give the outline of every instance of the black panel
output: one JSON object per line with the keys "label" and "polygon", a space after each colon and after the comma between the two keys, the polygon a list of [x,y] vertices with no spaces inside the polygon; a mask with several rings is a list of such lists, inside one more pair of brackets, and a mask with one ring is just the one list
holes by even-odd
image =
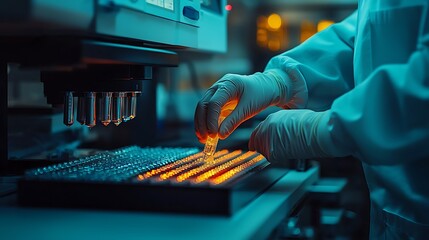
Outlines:
{"label": "black panel", "polygon": [[[161,148],[148,148],[140,149],[132,146],[133,150],[129,156],[124,155],[119,150],[115,152],[106,152],[93,162],[87,158],[73,162],[68,165],[64,164],[30,171],[18,184],[18,197],[21,204],[30,206],[67,207],[136,210],[201,214],[232,215],[254,199],[270,186],[287,173],[287,169],[274,167],[263,158],[257,165],[222,183],[218,184],[208,181],[197,183],[191,179],[181,182],[174,179],[162,180],[154,175],[141,180],[137,177],[160,167],[178,163],[187,156],[200,156],[197,149]],[[212,177],[214,178],[242,164],[247,163],[260,155],[255,153],[232,165]],[[229,157],[206,169],[202,173],[245,155],[246,151],[235,156]],[[202,164],[197,164],[183,173],[202,166],[203,162],[198,157],[196,161]],[[193,160],[188,162],[182,162],[177,168],[194,162]],[[232,153],[232,151],[218,157],[219,159]],[[173,156],[181,151],[184,155]],[[119,170],[124,167],[128,167],[126,171]],[[177,167],[173,167],[163,172],[167,172]],[[99,169],[106,169],[101,174]],[[115,176],[114,171],[120,171]],[[118,153],[122,154],[118,159]],[[139,160],[140,156],[146,156]]]}

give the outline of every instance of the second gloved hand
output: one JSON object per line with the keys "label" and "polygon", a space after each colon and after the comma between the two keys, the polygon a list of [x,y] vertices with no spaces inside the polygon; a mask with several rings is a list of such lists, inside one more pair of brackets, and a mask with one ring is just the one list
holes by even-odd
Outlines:
{"label": "second gloved hand", "polygon": [[316,112],[309,110],[282,110],[270,115],[256,127],[251,136],[249,143],[249,149],[257,151],[266,157],[271,162],[276,162],[289,159],[302,159],[330,157],[322,148],[320,143],[333,145],[328,130],[328,120],[327,115],[329,111],[323,112]]}
{"label": "second gloved hand", "polygon": [[[271,70],[263,73],[257,73],[250,75],[227,74],[219,80],[211,87],[207,91],[202,99],[198,103],[195,114],[195,128],[196,134],[200,142],[204,143],[209,135],[212,136],[218,134],[221,139],[228,137],[241,123],[257,114],[269,106],[276,105],[280,107],[287,107],[288,102],[295,102],[294,106],[298,106],[302,93],[306,94],[306,88],[303,83],[297,84],[293,83],[284,72],[277,70]],[[222,123],[219,128],[218,121],[221,109],[225,104],[232,100],[238,100],[238,104],[234,110]]]}

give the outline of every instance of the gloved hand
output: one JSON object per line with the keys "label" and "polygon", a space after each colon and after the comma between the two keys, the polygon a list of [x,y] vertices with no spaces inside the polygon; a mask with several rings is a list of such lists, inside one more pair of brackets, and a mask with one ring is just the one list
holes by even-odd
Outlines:
{"label": "gloved hand", "polygon": [[[195,128],[196,134],[200,142],[204,143],[209,135],[214,137],[217,133],[222,140],[228,137],[241,123],[257,114],[261,111],[270,106],[275,105],[281,107],[287,107],[288,102],[293,102],[299,106],[301,93],[307,94],[305,83],[295,84],[289,79],[285,73],[279,70],[271,70],[263,73],[256,73],[252,75],[247,75],[227,74],[219,80],[211,87],[207,91],[203,97],[198,103],[195,114]],[[238,104],[234,110],[222,123],[219,128],[218,121],[222,106],[233,99],[238,100]]]}
{"label": "gloved hand", "polygon": [[329,110],[324,112],[316,112],[309,110],[282,110],[270,115],[256,127],[251,136],[249,143],[249,150],[255,150],[262,154],[271,162],[276,162],[289,159],[302,159],[326,157],[330,157],[332,153],[330,150],[335,148],[329,132],[328,116]]}

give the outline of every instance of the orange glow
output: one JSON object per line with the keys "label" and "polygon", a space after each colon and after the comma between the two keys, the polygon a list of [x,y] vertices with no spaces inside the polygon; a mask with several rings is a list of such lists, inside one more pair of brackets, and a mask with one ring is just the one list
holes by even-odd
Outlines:
{"label": "orange glow", "polygon": [[160,180],[165,180],[169,178],[186,170],[199,165],[199,164],[203,164],[202,163],[203,158],[201,158],[196,161],[188,164],[182,165],[181,167],[173,169],[173,170],[167,172],[160,175]]}
{"label": "orange glow", "polygon": [[268,17],[267,21],[269,28],[273,30],[277,30],[281,27],[282,23],[282,21],[281,17],[277,14],[273,13]]}
{"label": "orange glow", "polygon": [[[160,175],[160,179],[158,180],[165,180],[184,171],[193,167],[196,167],[202,164],[204,164],[204,159],[202,156],[194,161],[181,165],[181,166],[168,171]],[[214,157],[218,157],[226,154],[227,152],[228,154],[228,150],[221,150],[223,151],[219,151],[214,154]]]}
{"label": "orange glow", "polygon": [[240,150],[236,150],[219,158],[215,159],[212,161],[208,161],[206,162],[202,165],[196,168],[190,170],[178,176],[177,176],[176,180],[179,182],[181,182],[189,178],[202,172],[207,170],[215,165],[215,164],[224,162],[225,161],[235,157],[238,155],[239,155],[243,152]]}
{"label": "orange glow", "polygon": [[257,41],[259,45],[264,47],[267,43],[268,38],[267,31],[264,29],[258,29],[257,32]]}
{"label": "orange glow", "polygon": [[280,45],[280,41],[276,39],[277,40],[272,40],[268,41],[268,48],[272,51],[279,51],[281,46]]}
{"label": "orange glow", "polygon": [[[163,166],[149,171],[143,174],[141,174],[138,176],[139,180],[141,180],[152,177],[152,176],[157,175],[167,170],[171,169],[187,162],[193,161],[194,160],[203,156],[203,153],[201,152],[187,157],[180,160]],[[223,150],[226,151],[228,150]]]}
{"label": "orange glow", "polygon": [[304,20],[301,24],[301,30],[300,41],[303,42],[312,36],[317,32],[317,29],[314,23],[310,21],[306,20]]}
{"label": "orange glow", "polygon": [[136,180],[141,181],[148,179],[152,179],[158,181],[162,181],[173,178],[177,182],[182,182],[187,180],[191,180],[191,183],[197,184],[205,182],[209,182],[216,185],[221,184],[236,176],[241,175],[259,165],[257,163],[264,159],[264,157],[258,153],[253,151],[244,152],[241,150],[237,150],[230,152],[227,150],[222,150],[217,152],[211,157],[207,159],[204,158],[204,153],[200,152],[181,159],[175,162],[171,163],[165,165],[147,172],[137,175]]}
{"label": "orange glow", "polygon": [[259,16],[257,20],[257,24],[258,28],[267,28],[267,18],[264,16]]}
{"label": "orange glow", "polygon": [[[211,137],[209,136],[206,141],[205,146],[203,150],[204,154],[204,158],[210,158],[216,152],[217,146],[219,140],[219,136]],[[232,99],[223,106],[222,106],[218,122],[219,127],[220,125],[227,116],[234,110],[238,103],[238,99]]]}
{"label": "orange glow", "polygon": [[257,163],[263,160],[265,158],[261,155],[259,155],[257,156],[251,160],[244,163],[235,167],[232,169],[213,179],[210,182],[217,185],[222,183],[230,179],[236,175],[244,170],[249,170],[256,166],[256,162]]}
{"label": "orange glow", "polygon": [[252,151],[250,151],[234,159],[216,167],[202,174],[197,177],[196,178],[194,182],[197,183],[203,182],[204,181],[215,175],[228,168],[243,161],[252,156],[256,154],[256,152]]}
{"label": "orange glow", "polygon": [[334,22],[330,20],[322,20],[318,22],[317,27],[317,31],[319,32],[325,29],[331,25],[335,23]]}
{"label": "orange glow", "polygon": [[284,19],[278,14],[273,13],[267,17],[263,16],[259,16],[257,20],[256,38],[256,42],[258,47],[267,49],[271,51],[276,52],[286,48],[288,44],[288,35],[287,28],[288,22]]}

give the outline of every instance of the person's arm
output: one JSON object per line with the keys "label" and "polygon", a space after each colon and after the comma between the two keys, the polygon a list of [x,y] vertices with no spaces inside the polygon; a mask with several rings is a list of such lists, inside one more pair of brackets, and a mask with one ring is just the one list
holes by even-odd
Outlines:
{"label": "person's arm", "polygon": [[[334,25],[311,38],[301,45],[292,50],[271,59],[263,73],[257,73],[250,75],[227,74],[210,87],[197,105],[195,113],[195,132],[200,142],[204,143],[209,135],[215,136],[217,134],[223,139],[229,136],[241,123],[254,116],[269,106],[276,106],[284,108],[308,108],[316,110],[325,110],[330,107],[334,99],[352,88],[353,84],[353,49],[355,32],[356,14],[352,15],[340,23]],[[219,127],[218,121],[222,106],[233,100],[238,100],[238,105]]]}
{"label": "person's arm", "polygon": [[419,48],[412,55],[406,64],[388,64],[380,66],[362,83],[333,102],[331,109],[320,112],[316,112],[309,110],[285,110],[272,114],[255,129],[249,142],[249,150],[256,150],[261,153],[271,161],[283,161],[287,159],[303,159],[325,157],[342,157],[352,155],[370,164],[383,165],[391,165],[414,160],[427,160],[429,153],[429,34]]}
{"label": "person's arm", "polygon": [[375,70],[364,82],[348,93],[337,99],[333,104],[331,109],[325,116],[323,121],[326,125],[322,132],[319,142],[322,148],[330,155],[342,155],[350,153],[373,164],[394,164],[412,159],[426,159],[429,154],[429,46],[429,36],[428,34],[406,64],[398,64],[384,65]]}
{"label": "person's arm", "polygon": [[370,164],[383,165],[391,165],[414,160],[427,160],[429,153],[429,33],[405,64],[388,64],[380,66],[359,85],[333,102],[331,109],[320,112],[316,112],[309,110],[285,110],[272,114],[255,129],[249,142],[249,149],[256,150],[265,156],[271,161],[283,161],[287,159],[302,159],[324,157],[340,157],[352,155]]}
{"label": "person's arm", "polygon": [[354,42],[356,29],[357,15],[356,12],[341,22],[333,25],[323,31],[319,32],[297,47],[284,53],[272,58],[267,65],[265,71],[274,71],[281,76],[280,78],[298,87],[292,87],[292,99],[284,108],[307,108],[317,111],[329,109],[333,101],[338,97],[354,87],[353,66]]}

